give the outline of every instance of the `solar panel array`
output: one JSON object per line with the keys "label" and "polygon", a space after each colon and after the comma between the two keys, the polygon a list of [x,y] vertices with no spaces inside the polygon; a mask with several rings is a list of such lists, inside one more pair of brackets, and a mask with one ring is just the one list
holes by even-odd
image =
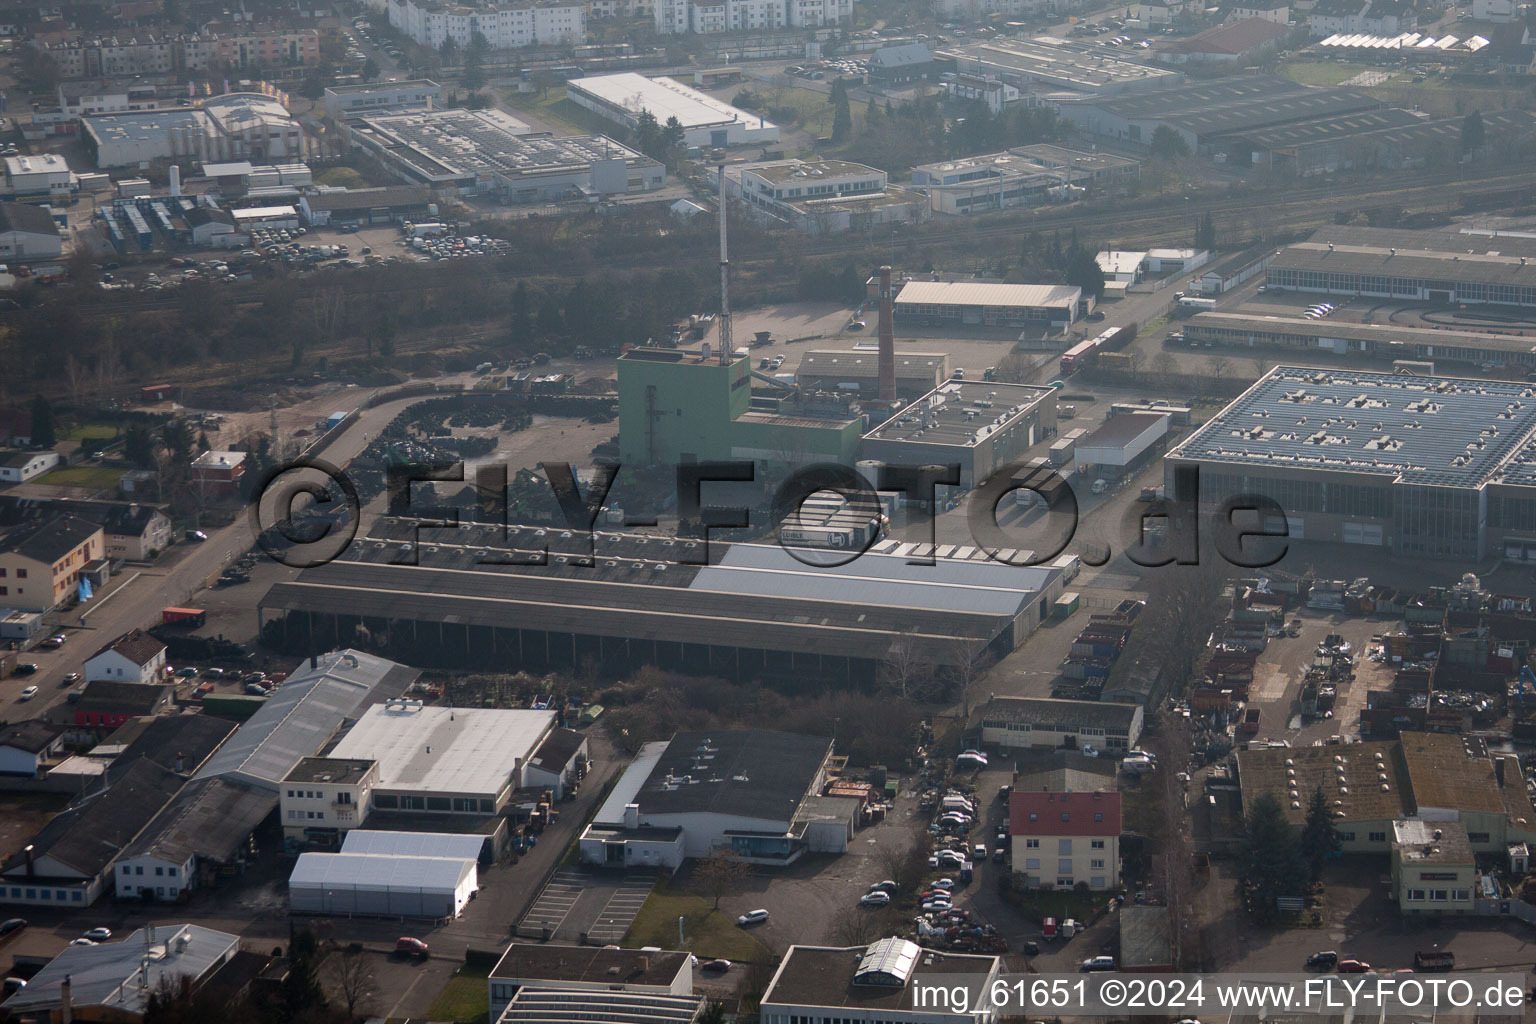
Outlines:
{"label": "solar panel array", "polygon": [[1477,487],[1497,474],[1523,446],[1528,453],[1536,426],[1536,387],[1524,383],[1439,377],[1417,377],[1279,366],[1178,447],[1177,457],[1208,461],[1384,475],[1405,483],[1447,487]]}
{"label": "solar panel array", "polygon": [[922,950],[917,944],[908,940],[893,937],[876,941],[868,946],[856,970],[854,977],[854,984],[905,986],[910,979]]}

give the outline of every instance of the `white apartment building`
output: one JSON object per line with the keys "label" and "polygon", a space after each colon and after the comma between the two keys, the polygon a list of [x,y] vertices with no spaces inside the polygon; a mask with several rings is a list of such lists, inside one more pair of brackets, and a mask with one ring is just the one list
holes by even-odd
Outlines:
{"label": "white apartment building", "polygon": [[305,757],[283,779],[279,795],[279,818],[286,837],[301,841],[336,843],[343,833],[361,826],[369,810],[372,792],[380,780],[379,763],[374,760],[327,757]]}
{"label": "white apartment building", "polygon": [[563,2],[480,7],[447,6],[422,0],[388,0],[389,23],[422,46],[440,47],[446,39],[452,39],[461,48],[467,47],[477,32],[484,35],[492,49],[503,50],[534,46],[580,45],[586,37],[586,9],[584,4]]}
{"label": "white apartment building", "polygon": [[1095,892],[1119,888],[1119,841],[1122,825],[1120,792],[1065,792],[1031,791],[1012,793],[1009,807],[1012,871],[1026,875],[1030,886],[1067,889],[1086,882]]}
{"label": "white apartment building", "polygon": [[781,29],[788,27],[817,27],[840,24],[852,19],[854,0],[707,0],[655,0],[654,17],[657,34],[700,34]]}

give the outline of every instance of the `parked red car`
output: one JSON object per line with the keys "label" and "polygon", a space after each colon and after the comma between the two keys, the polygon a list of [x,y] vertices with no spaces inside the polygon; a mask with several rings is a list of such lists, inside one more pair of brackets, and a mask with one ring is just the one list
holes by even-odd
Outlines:
{"label": "parked red car", "polygon": [[399,937],[396,942],[395,951],[402,954],[424,958],[428,955],[429,947],[425,941],[412,937]]}
{"label": "parked red car", "polygon": [[1344,959],[1339,961],[1337,969],[1339,973],[1368,973],[1371,969],[1371,964],[1357,959]]}

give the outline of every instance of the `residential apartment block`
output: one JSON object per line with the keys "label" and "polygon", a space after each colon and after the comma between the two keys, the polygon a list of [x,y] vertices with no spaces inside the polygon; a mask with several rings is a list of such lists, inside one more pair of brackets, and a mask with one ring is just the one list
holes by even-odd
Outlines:
{"label": "residential apartment block", "polygon": [[95,523],[69,516],[61,516],[16,539],[0,553],[0,604],[23,610],[51,610],[71,596],[80,579],[86,564],[104,555],[105,542],[102,527]]}
{"label": "residential apartment block", "polygon": [[852,20],[853,0],[654,0],[654,18],[657,34],[702,34],[837,25]]}
{"label": "residential apartment block", "polygon": [[172,73],[179,71],[209,71],[257,69],[262,67],[311,66],[320,63],[319,33],[316,29],[264,28],[249,26],[230,26],[194,35],[158,37],[154,35],[83,39],[57,43],[40,41],[33,44],[56,62],[61,78],[74,79]]}
{"label": "residential apartment block", "polygon": [[1035,791],[1011,794],[1009,812],[1013,871],[1026,875],[1031,886],[1070,889],[1085,881],[1095,892],[1119,888],[1119,840],[1121,832],[1121,795],[1117,792],[1065,792]]}
{"label": "residential apartment block", "polygon": [[419,44],[436,48],[451,38],[460,48],[467,47],[476,33],[483,34],[492,49],[502,50],[534,46],[574,45],[585,41],[587,9],[583,3],[555,2],[476,7],[435,3],[428,0],[388,0],[389,23]]}

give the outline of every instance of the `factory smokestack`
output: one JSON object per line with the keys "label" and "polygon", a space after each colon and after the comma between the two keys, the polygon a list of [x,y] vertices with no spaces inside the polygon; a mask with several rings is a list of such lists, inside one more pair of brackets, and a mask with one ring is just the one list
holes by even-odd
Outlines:
{"label": "factory smokestack", "polygon": [[891,266],[882,266],[879,271],[878,369],[878,391],[881,402],[893,402],[897,399],[894,357],[894,336],[891,273]]}
{"label": "factory smokestack", "polygon": [[726,168],[723,162],[718,169],[719,176],[718,180],[720,251],[720,276],[721,300],[719,316],[720,328],[720,347],[719,360],[722,365],[730,365],[734,352],[731,336],[731,319],[728,288],[729,284],[729,266],[727,240]]}

